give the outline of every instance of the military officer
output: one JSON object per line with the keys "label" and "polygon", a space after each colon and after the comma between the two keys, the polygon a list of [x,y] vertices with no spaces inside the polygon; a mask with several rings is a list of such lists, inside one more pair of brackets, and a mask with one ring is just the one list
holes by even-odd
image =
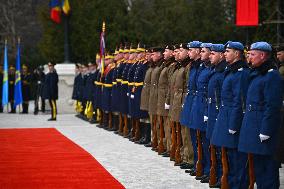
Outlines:
{"label": "military officer", "polygon": [[22,65],[22,72],[21,76],[22,84],[22,93],[23,101],[22,105],[23,109],[22,113],[26,114],[28,113],[29,101],[30,99],[31,101],[31,85],[32,77],[30,73],[28,71],[28,67],[26,65]]}
{"label": "military officer", "polygon": [[33,79],[36,83],[36,92],[34,106],[34,115],[37,115],[39,110],[39,99],[41,98],[41,108],[40,110],[43,112],[45,112],[45,100],[43,98],[43,92],[45,77],[44,69],[43,66],[39,66],[35,71],[34,69],[33,77],[32,77]]}
{"label": "military officer", "polygon": [[[241,152],[238,152],[237,148],[243,115],[245,111],[245,103],[248,85],[250,80],[249,75],[250,71],[246,63],[242,60],[244,47],[240,42],[234,42],[230,41],[226,43],[225,58],[229,65],[227,66],[221,92],[221,106],[213,132],[211,142],[212,144],[222,148],[222,160],[223,174],[224,178],[228,175],[228,184],[230,188],[247,188],[247,181],[244,175],[246,175],[246,169],[247,155]],[[230,168],[228,173],[227,171],[228,166]],[[226,184],[222,182],[221,185]],[[226,179],[221,180],[226,181]]]}
{"label": "military officer", "polygon": [[10,107],[11,109],[9,113],[16,113],[16,107],[14,105],[14,92],[15,76],[15,68],[12,64],[9,68],[8,78],[9,82],[9,87],[8,87],[9,92],[8,96],[9,94],[9,99]]}
{"label": "military officer", "polygon": [[169,157],[170,143],[171,139],[170,130],[170,125],[168,121],[168,116],[169,108],[165,109],[166,96],[168,92],[168,89],[170,77],[173,72],[173,69],[175,64],[175,60],[173,54],[174,47],[171,45],[167,45],[163,54],[164,56],[164,61],[162,65],[162,70],[159,78],[158,85],[157,115],[159,116],[160,134],[160,138],[159,142],[158,153]]}
{"label": "military officer", "polygon": [[256,42],[251,45],[250,52],[250,59],[252,64],[253,70],[251,74],[251,81],[248,90],[246,101],[246,113],[245,113],[240,132],[239,143],[238,147],[239,151],[251,154],[253,157],[254,171],[256,183],[258,188],[269,188],[273,189],[279,188],[279,163],[275,161],[272,157],[274,153],[278,137],[277,133],[280,127],[281,113],[280,113],[283,97],[283,84],[274,62],[271,60],[272,50],[271,46],[266,42]]}
{"label": "military officer", "polygon": [[180,121],[181,125],[187,126],[190,130],[191,143],[193,148],[194,162],[194,167],[190,170],[186,170],[186,172],[189,172],[192,176],[196,176],[197,151],[197,145],[196,130],[192,128],[190,122],[193,118],[189,116],[191,112],[193,99],[194,98],[196,89],[197,81],[198,76],[202,68],[203,68],[201,64],[202,63],[200,54],[201,50],[201,47],[200,47],[202,43],[198,41],[193,41],[189,43],[188,44],[188,55],[192,61],[191,65],[191,69],[188,78],[188,86],[186,98],[184,102],[182,111],[180,117]]}
{"label": "military officer", "polygon": [[46,74],[44,88],[43,98],[49,100],[49,102],[51,109],[51,118],[47,120],[49,121],[56,121],[57,112],[56,101],[58,98],[58,75],[54,67],[56,65],[53,63],[49,62],[48,65],[49,72]]}
{"label": "military officer", "polygon": [[[205,112],[204,120],[207,122],[206,131],[206,136],[209,141],[212,135],[218,113],[220,108],[221,102],[221,91],[222,85],[224,78],[224,71],[227,64],[225,60],[224,53],[224,44],[212,44],[211,48],[210,46],[211,53],[209,58],[212,65],[211,70],[209,77],[207,97],[207,113]],[[220,148],[215,149],[217,148],[211,144],[210,148],[211,156],[210,154],[211,160],[210,179],[209,184],[210,188],[220,188],[221,185],[220,180],[222,175],[221,166],[221,152]]]}
{"label": "military officer", "polygon": [[2,95],[3,81],[3,66],[4,65],[0,64],[0,94],[1,92],[0,97],[0,113],[3,113],[2,99]]}
{"label": "military officer", "polygon": [[[146,71],[143,84],[143,87],[141,91],[140,110],[146,112],[148,112],[149,108],[149,102],[151,83],[151,77],[154,67],[154,66],[151,54],[152,52],[152,48],[149,48],[146,53],[146,60],[144,63],[144,64],[148,64],[149,68],[145,67]],[[140,144],[145,144],[143,145],[151,147],[151,128],[150,119],[145,116],[145,118],[141,120],[145,125],[144,126],[145,135],[144,136],[145,140],[140,141]]]}
{"label": "military officer", "polygon": [[157,109],[158,89],[158,82],[161,71],[162,70],[163,54],[164,49],[160,47],[156,47],[152,49],[152,57],[153,63],[155,66],[151,74],[151,83],[149,101],[149,110],[148,110],[150,117],[152,132],[152,143],[151,141],[152,149],[153,151],[157,151],[158,143],[158,130],[157,121],[158,123],[157,116]]}

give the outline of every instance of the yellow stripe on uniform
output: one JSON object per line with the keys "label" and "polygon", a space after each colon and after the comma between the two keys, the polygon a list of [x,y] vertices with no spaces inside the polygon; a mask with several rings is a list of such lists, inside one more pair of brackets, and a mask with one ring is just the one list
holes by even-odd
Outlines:
{"label": "yellow stripe on uniform", "polygon": [[56,118],[56,108],[54,100],[51,100],[51,101],[53,107],[53,109],[52,112],[53,110],[52,114],[52,118]]}

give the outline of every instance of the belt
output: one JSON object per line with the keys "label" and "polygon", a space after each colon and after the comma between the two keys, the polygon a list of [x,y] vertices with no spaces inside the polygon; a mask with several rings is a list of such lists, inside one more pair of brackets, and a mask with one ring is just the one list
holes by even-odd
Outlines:
{"label": "belt", "polygon": [[95,84],[98,85],[102,85],[102,83],[100,82],[95,81]]}
{"label": "belt", "polygon": [[249,106],[248,104],[246,109],[248,110],[246,111],[263,111],[264,109],[264,107],[262,106],[249,104]]}
{"label": "belt", "polygon": [[123,80],[121,79],[116,79],[117,82],[121,82]]}
{"label": "belt", "polygon": [[116,82],[112,82],[113,85],[116,85],[118,83]]}
{"label": "belt", "polygon": [[103,84],[103,86],[108,88],[114,86],[111,84]]}
{"label": "belt", "polygon": [[131,82],[129,83],[128,81],[128,85],[131,86],[132,86],[136,83],[133,82]]}
{"label": "belt", "polygon": [[121,83],[124,84],[128,84],[128,81],[123,81],[122,79]]}
{"label": "belt", "polygon": [[138,87],[139,86],[143,86],[143,82],[136,83],[135,81],[134,86]]}

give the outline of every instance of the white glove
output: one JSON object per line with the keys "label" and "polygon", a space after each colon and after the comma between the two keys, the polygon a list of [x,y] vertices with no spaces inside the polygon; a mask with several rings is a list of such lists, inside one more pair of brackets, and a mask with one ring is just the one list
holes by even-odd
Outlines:
{"label": "white glove", "polygon": [[259,135],[261,142],[262,142],[270,138],[271,137],[266,135],[260,134]]}
{"label": "white glove", "polygon": [[207,122],[208,121],[208,117],[206,116],[204,116],[204,122]]}
{"label": "white glove", "polygon": [[170,107],[171,106],[165,103],[165,108],[167,111]]}
{"label": "white glove", "polygon": [[129,96],[129,93],[127,93],[127,96]]}
{"label": "white glove", "polygon": [[236,132],[236,131],[229,129],[229,133],[231,134],[235,134]]}
{"label": "white glove", "polygon": [[134,95],[132,93],[130,96],[131,99],[134,99]]}

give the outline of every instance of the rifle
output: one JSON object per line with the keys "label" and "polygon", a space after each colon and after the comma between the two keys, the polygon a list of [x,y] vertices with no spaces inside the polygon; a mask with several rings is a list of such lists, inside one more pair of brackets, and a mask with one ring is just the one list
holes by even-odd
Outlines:
{"label": "rifle", "polygon": [[164,142],[165,135],[164,130],[163,117],[161,116],[159,116],[160,130],[160,139],[158,149],[158,153],[159,155],[163,153],[165,151]]}
{"label": "rifle", "polygon": [[157,131],[157,119],[156,115],[153,115],[153,136],[152,149],[157,149],[158,144]]}
{"label": "rifle", "polygon": [[119,134],[121,134],[122,136],[123,132],[123,118],[121,112],[119,115]]}
{"label": "rifle", "polygon": [[228,162],[227,153],[225,147],[222,147],[222,166],[223,174],[221,178],[221,189],[229,189],[230,187],[229,188],[228,175],[229,169]]}
{"label": "rifle", "polygon": [[112,114],[113,113],[109,112],[109,129],[112,129],[113,128],[112,123]]}
{"label": "rifle", "polygon": [[135,132],[135,141],[138,141],[140,138],[141,133],[140,132],[140,128],[139,119],[136,119],[135,122],[136,131]]}
{"label": "rifle", "polygon": [[176,131],[175,127],[174,122],[171,122],[171,147],[170,156],[170,160],[175,160],[176,143]]}
{"label": "rifle", "polygon": [[201,133],[200,130],[197,130],[197,137],[198,153],[198,159],[196,165],[196,177],[201,177],[203,174],[203,168],[202,161],[203,157],[202,150]]}
{"label": "rifle", "polygon": [[254,189],[255,178],[254,171],[254,167],[253,156],[250,152],[248,155],[249,171],[249,189]]}
{"label": "rifle", "polygon": [[127,122],[128,124],[127,115],[124,115],[124,121],[123,134],[125,137],[127,136],[129,132],[128,127],[128,126]]}
{"label": "rifle", "polygon": [[175,159],[175,164],[178,164],[182,162],[181,157],[180,151],[181,145],[181,139],[182,141],[181,136],[181,125],[177,122],[176,121],[177,135],[177,140],[176,138],[177,142],[176,146]]}
{"label": "rifle", "polygon": [[211,161],[210,173],[209,186],[215,185],[217,182],[217,173],[216,169],[217,165],[216,154],[216,149],[214,145],[210,145]]}

